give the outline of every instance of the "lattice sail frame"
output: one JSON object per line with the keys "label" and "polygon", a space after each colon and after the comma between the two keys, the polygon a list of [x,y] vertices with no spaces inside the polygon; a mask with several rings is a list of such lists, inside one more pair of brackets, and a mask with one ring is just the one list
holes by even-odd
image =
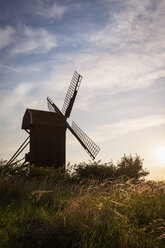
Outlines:
{"label": "lattice sail frame", "polygon": [[63,118],[67,126],[67,127],[71,132],[77,139],[86,151],[91,157],[93,159],[95,159],[96,156],[100,150],[100,148],[83,132],[78,126],[75,122],[72,122],[72,127],[69,125],[64,115],[63,114],[49,97],[47,97],[47,100],[49,108],[51,111],[56,112]]}
{"label": "lattice sail frame", "polygon": [[85,146],[87,148],[86,150],[92,158],[92,159],[96,159],[95,158],[100,150],[100,148],[89,138],[75,122],[72,122],[72,128],[73,130]]}
{"label": "lattice sail frame", "polygon": [[53,106],[53,102],[48,96],[47,98],[47,104],[49,111],[54,112],[56,112]]}
{"label": "lattice sail frame", "polygon": [[71,132],[77,139],[92,159],[95,159],[96,156],[100,150],[100,148],[83,132],[81,128],[79,128],[77,124],[74,122],[72,122],[72,127],[67,123],[67,119],[70,115],[73,105],[75,99],[82,79],[82,76],[78,73],[75,71],[73,76],[68,90],[65,98],[62,110],[61,112],[58,108],[50,98],[48,96],[47,99],[48,107],[50,111],[55,112],[61,115],[64,119],[66,123],[67,127]]}
{"label": "lattice sail frame", "polygon": [[[75,71],[71,81],[70,85],[66,94],[66,95],[62,109],[62,112],[67,119],[70,115],[71,110],[77,93],[82,79],[82,76],[80,74]],[[69,113],[67,113],[69,108],[70,108]]]}

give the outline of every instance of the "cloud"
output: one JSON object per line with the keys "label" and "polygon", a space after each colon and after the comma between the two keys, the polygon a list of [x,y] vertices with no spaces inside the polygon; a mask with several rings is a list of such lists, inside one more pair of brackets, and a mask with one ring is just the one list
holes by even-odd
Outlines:
{"label": "cloud", "polygon": [[61,19],[66,11],[67,11],[67,7],[63,5],[60,5],[56,3],[51,4],[53,5],[44,4],[44,1],[39,1],[39,5],[37,6],[38,8],[36,14],[41,16],[47,19]]}
{"label": "cloud", "polygon": [[[109,95],[118,93],[119,92],[127,91],[142,88],[144,89],[148,87],[161,77],[165,76],[164,61],[165,55],[159,54],[153,58],[151,55],[143,55],[136,53],[132,53],[128,52],[111,54],[110,52],[99,52],[96,50],[91,53],[87,51],[87,52],[80,51],[78,54],[73,54],[69,53],[64,55],[59,55],[65,66],[67,72],[72,66],[72,70],[76,69],[83,77],[82,89],[80,90],[86,89],[86,94],[85,98],[92,98],[101,91],[105,90]],[[63,67],[62,62],[59,66]],[[56,56],[57,61],[59,56]]]}
{"label": "cloud", "polygon": [[[165,33],[164,29],[165,23],[164,13],[165,9],[165,2],[163,1],[154,2],[149,0],[145,0],[140,4],[136,1],[118,1],[117,9],[114,8],[114,1],[102,1],[105,5],[106,2],[107,11],[109,15],[103,26],[91,29],[87,28],[87,30],[78,36],[73,36],[73,40],[74,44],[79,44],[80,39],[84,45],[84,49],[81,49],[78,54],[65,54],[65,63],[71,63],[76,67],[85,75],[87,89],[92,92],[94,87],[97,89],[105,89],[113,92],[136,89],[137,88],[147,88],[158,79],[165,76],[164,64],[165,56],[164,49],[165,51]],[[70,59],[74,60],[74,64]]]}
{"label": "cloud", "polygon": [[34,28],[26,26],[24,26],[22,32],[22,36],[18,36],[18,40],[13,49],[12,48],[12,53],[16,55],[21,54],[28,54],[35,53],[39,54],[48,52],[49,51],[57,46],[57,43],[55,35],[52,34],[47,31],[46,29],[42,28]]}
{"label": "cloud", "polygon": [[1,119],[6,118],[6,120],[9,115],[11,118],[12,112],[15,114],[17,113],[18,105],[22,106],[23,103],[25,103],[25,100],[30,90],[33,88],[34,84],[29,82],[28,83],[24,82],[23,82],[19,84],[12,90],[13,89],[7,89],[2,91],[1,94],[1,99],[5,100],[2,103],[1,101],[1,106],[3,111],[1,113]]}
{"label": "cloud", "polygon": [[164,28],[165,22],[164,16],[165,6],[165,2],[162,0],[156,2],[148,0],[144,0],[143,2],[139,3],[135,0],[130,0],[122,1],[118,0],[118,9],[113,9],[112,1],[103,1],[104,5],[106,2],[106,7],[109,12],[109,18],[103,28],[99,30],[95,30],[91,35],[90,40],[93,45],[99,47],[110,48],[114,51],[120,51],[124,50],[138,52],[142,53],[157,52],[165,48],[164,40],[165,36]]}
{"label": "cloud", "polygon": [[28,95],[30,91],[33,87],[33,83],[31,83],[23,82],[19,84],[12,90],[13,89],[4,90],[0,92],[0,96],[3,101],[1,101],[1,109],[0,124],[1,122],[0,129],[0,155],[4,158],[8,158],[13,154],[23,141],[23,138],[24,140],[26,136],[27,135],[22,132],[21,127],[22,118],[30,98],[28,100]]}
{"label": "cloud", "polygon": [[7,26],[3,28],[0,27],[0,49],[1,49],[9,45],[13,42],[14,38],[14,36],[13,36],[15,33],[15,29],[10,26]]}
{"label": "cloud", "polygon": [[126,134],[140,130],[153,127],[158,127],[165,124],[165,115],[152,115],[148,116],[142,117],[136,119],[124,120],[117,122],[113,124],[103,125],[97,127],[98,133],[93,133],[93,136],[96,137],[96,141],[102,142],[105,141],[109,140],[114,139],[122,135]]}
{"label": "cloud", "polygon": [[0,69],[4,71],[11,71],[16,72],[20,72],[20,69],[19,69],[15,67],[13,67],[8,65],[0,64]]}

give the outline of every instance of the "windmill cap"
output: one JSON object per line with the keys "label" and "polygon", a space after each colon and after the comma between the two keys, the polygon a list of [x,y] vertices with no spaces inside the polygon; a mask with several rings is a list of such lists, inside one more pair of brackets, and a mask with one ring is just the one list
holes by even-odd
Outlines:
{"label": "windmill cap", "polygon": [[62,117],[57,113],[53,112],[39,110],[31,109],[26,109],[25,113],[23,117],[22,125],[22,129],[30,129],[35,126],[55,127],[61,127],[66,128],[66,124]]}

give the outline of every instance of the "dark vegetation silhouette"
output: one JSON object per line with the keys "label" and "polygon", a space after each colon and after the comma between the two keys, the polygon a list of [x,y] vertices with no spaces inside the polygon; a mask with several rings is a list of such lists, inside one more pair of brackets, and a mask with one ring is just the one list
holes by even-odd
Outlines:
{"label": "dark vegetation silhouette", "polygon": [[68,165],[68,171],[62,167],[57,169],[53,167],[37,167],[34,165],[29,165],[25,166],[19,163],[10,166],[6,166],[6,161],[1,160],[0,165],[0,247],[15,247],[34,248],[55,247],[62,248],[75,247],[73,248],[90,247],[117,247],[121,248],[126,247],[138,248],[139,247],[146,248],[165,247],[165,182],[159,182],[145,181],[144,177],[148,175],[148,171],[143,168],[143,161],[139,156],[125,155],[114,165],[112,162],[104,164],[100,161],[96,162],[82,163],[78,165]]}
{"label": "dark vegetation silhouette", "polygon": [[96,179],[100,181],[101,181],[108,178],[112,180],[114,180],[118,178],[127,178],[138,179],[143,178],[149,174],[148,170],[143,169],[143,159],[142,159],[137,155],[134,157],[131,155],[128,156],[124,155],[119,162],[118,162],[116,166],[112,162],[103,164],[99,163],[102,161],[91,163],[92,164],[81,163],[77,166],[74,167],[74,172],[75,170],[74,176],[77,180],[86,179]]}
{"label": "dark vegetation silhouette", "polygon": [[113,162],[105,163],[101,163],[101,161],[96,162],[82,163],[73,165],[67,164],[67,170],[64,169],[64,167],[60,167],[57,169],[53,166],[46,167],[31,165],[26,166],[19,163],[14,163],[14,165],[6,165],[6,161],[1,160],[0,165],[0,174],[6,173],[4,174],[8,173],[13,177],[31,178],[36,178],[42,180],[46,177],[50,180],[58,179],[61,177],[67,178],[71,182],[76,181],[80,181],[84,179],[95,179],[101,181],[106,180],[104,179],[114,180],[118,178],[133,179],[138,179],[143,178],[149,174],[149,172],[143,168],[143,160],[138,155],[134,156],[130,155],[128,156],[124,155],[121,160],[117,162],[117,165],[114,165]]}

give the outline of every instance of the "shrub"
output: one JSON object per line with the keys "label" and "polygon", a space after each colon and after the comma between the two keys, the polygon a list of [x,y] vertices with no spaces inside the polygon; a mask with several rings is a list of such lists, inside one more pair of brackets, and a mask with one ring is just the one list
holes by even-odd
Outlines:
{"label": "shrub", "polygon": [[141,159],[137,154],[134,158],[132,155],[127,156],[125,155],[120,159],[122,160],[118,162],[115,175],[116,177],[123,176],[123,175],[129,178],[139,179],[139,178],[147,176],[149,173],[149,172],[143,169],[143,159]]}
{"label": "shrub", "polygon": [[68,174],[64,169],[64,167],[60,167],[56,169],[53,166],[49,167],[44,167],[40,166],[40,167],[34,165],[30,165],[29,167],[28,178],[34,178],[40,181],[46,179],[48,181],[55,181],[53,182],[61,181],[69,179],[69,175]]}
{"label": "shrub", "polygon": [[7,177],[8,179],[19,178],[26,180],[30,180],[33,179],[39,181],[45,181],[43,180],[56,183],[54,182],[68,181],[70,178],[69,174],[65,171],[64,167],[57,168],[57,169],[53,166],[47,167],[39,166],[35,166],[33,163],[32,165],[28,164],[25,165],[18,162],[13,163],[15,164],[7,165],[7,161],[1,160],[0,163],[0,176]]}
{"label": "shrub", "polygon": [[112,162],[105,164],[100,164],[100,161],[92,163],[90,162],[89,164],[85,163],[81,163],[75,166],[74,171],[75,169],[74,178],[81,181],[83,179],[93,179],[101,181],[108,178],[113,178],[115,174],[116,169]]}
{"label": "shrub", "polygon": [[108,178],[111,179],[116,179],[122,177],[131,178],[136,179],[136,180],[146,176],[150,173],[149,172],[143,169],[143,159],[141,159],[137,154],[134,158],[132,155],[127,156],[125,154],[117,164],[117,166],[115,166],[112,162],[103,164],[100,164],[100,161],[92,163],[90,162],[89,164],[85,163],[81,163],[75,166],[74,171],[75,169],[74,178],[78,180],[87,179],[93,179],[101,181]]}
{"label": "shrub", "polygon": [[130,155],[128,156],[124,155],[121,159],[116,166],[111,162],[102,164],[101,161],[96,162],[82,163],[72,166],[74,167],[65,171],[63,167],[56,169],[53,166],[49,167],[40,167],[33,165],[28,165],[26,166],[19,163],[15,163],[14,165],[6,165],[5,161],[1,160],[0,163],[0,175],[7,175],[11,177],[19,177],[27,179],[35,179],[39,181],[44,180],[51,182],[71,182],[72,179],[78,181],[92,179],[102,181],[107,178],[113,180],[122,177],[124,177],[138,180],[139,179],[148,175],[150,173],[143,168],[143,160],[138,155],[134,156]]}
{"label": "shrub", "polygon": [[28,172],[28,167],[23,164],[19,162],[16,162],[12,164],[7,164],[7,162],[8,161],[0,159],[0,175],[8,175],[10,177],[21,177],[21,178],[26,176]]}

